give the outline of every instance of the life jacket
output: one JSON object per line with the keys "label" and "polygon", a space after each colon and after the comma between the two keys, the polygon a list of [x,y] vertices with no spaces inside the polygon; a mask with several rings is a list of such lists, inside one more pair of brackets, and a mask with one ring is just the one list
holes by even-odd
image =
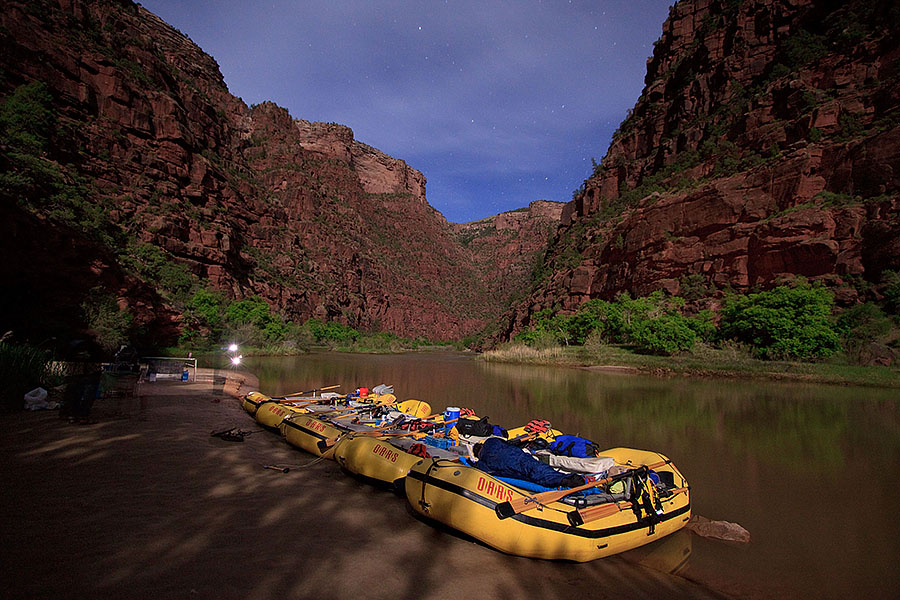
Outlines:
{"label": "life jacket", "polygon": [[407,430],[412,432],[417,431],[429,430],[435,427],[435,423],[420,419],[413,419],[405,421],[399,425],[399,429],[403,430]]}
{"label": "life jacket", "polygon": [[545,433],[550,430],[551,426],[550,421],[544,420],[532,420],[524,426],[525,431],[532,433]]}
{"label": "life jacket", "polygon": [[424,458],[430,458],[426,445],[422,443],[413,443],[408,450],[409,453]]}
{"label": "life jacket", "polygon": [[600,448],[597,444],[588,439],[577,436],[569,435],[560,435],[551,443],[548,448],[552,453],[563,456],[568,456],[582,458],[588,458],[598,456]]}

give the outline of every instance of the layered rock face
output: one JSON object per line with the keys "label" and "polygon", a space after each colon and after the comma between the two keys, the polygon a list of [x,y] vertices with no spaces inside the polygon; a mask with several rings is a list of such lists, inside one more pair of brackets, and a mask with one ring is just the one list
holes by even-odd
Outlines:
{"label": "layered rock face", "polygon": [[[215,61],[182,34],[136,4],[126,1],[49,1],[7,2],[0,18],[4,73],[0,89],[5,98],[20,86],[38,81],[47,85],[57,119],[56,132],[41,160],[58,168],[66,181],[83,181],[81,194],[62,209],[79,214],[92,212],[115,239],[95,242],[93,226],[54,211],[53,201],[31,197],[4,203],[5,264],[2,275],[24,282],[33,301],[10,304],[3,326],[19,326],[58,305],[39,282],[79,280],[60,295],[74,307],[98,284],[130,309],[141,326],[171,343],[179,318],[170,291],[181,284],[163,281],[158,269],[171,264],[187,266],[195,277],[236,298],[259,294],[292,320],[314,317],[338,320],[355,327],[452,340],[477,331],[489,317],[490,295],[468,252],[452,236],[450,224],[425,201],[425,177],[404,163],[355,140],[349,127],[295,120],[286,111],[268,102],[251,109],[228,92]],[[23,240],[41,235],[43,229],[59,244],[47,246],[40,261],[26,253],[41,251]],[[53,258],[67,242],[72,248],[73,266],[53,262]]]}
{"label": "layered rock face", "polygon": [[708,295],[727,287],[740,291],[770,286],[783,275],[800,275],[829,282],[845,303],[859,299],[858,281],[878,282],[883,269],[900,269],[900,70],[897,27],[900,23],[900,8],[879,2],[752,1],[683,0],[673,6],[647,65],[646,85],[632,112],[616,133],[606,156],[565,212],[563,231],[548,256],[554,270],[539,290],[513,312],[507,335],[526,325],[532,312],[552,305],[571,311],[590,298],[611,298],[623,290],[639,296],[661,288],[675,294],[700,291]]}
{"label": "layered rock face", "polygon": [[501,214],[474,222],[453,225],[452,230],[458,241],[470,251],[472,260],[488,290],[492,301],[492,314],[499,314],[508,308],[515,296],[525,291],[533,278],[534,272],[542,267],[549,239],[555,236],[562,218],[565,203],[546,201],[534,201],[526,208]]}

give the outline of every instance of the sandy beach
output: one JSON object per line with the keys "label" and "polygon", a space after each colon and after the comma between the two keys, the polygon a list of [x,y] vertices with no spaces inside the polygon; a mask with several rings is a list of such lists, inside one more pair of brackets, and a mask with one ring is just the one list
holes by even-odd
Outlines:
{"label": "sandy beach", "polygon": [[[99,399],[94,406],[95,425],[69,425],[53,410],[2,415],[0,450],[4,480],[0,506],[4,517],[0,535],[0,596],[7,598],[383,598],[400,599],[477,597],[539,600],[554,598],[720,598],[715,594],[673,573],[691,552],[690,533],[682,532],[646,551],[581,564],[541,561],[505,555],[468,538],[414,516],[403,497],[349,477],[332,461],[318,461],[286,444],[276,432],[263,430],[242,410],[236,396],[256,388],[253,376],[225,384],[166,382],[137,384],[134,393]],[[253,433],[240,443],[209,436],[211,432],[234,426]],[[262,468],[268,464],[289,466],[289,473]]]}

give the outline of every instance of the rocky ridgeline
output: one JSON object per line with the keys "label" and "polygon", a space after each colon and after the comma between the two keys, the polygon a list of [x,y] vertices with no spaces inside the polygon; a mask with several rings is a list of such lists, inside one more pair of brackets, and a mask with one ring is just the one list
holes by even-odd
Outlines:
{"label": "rocky ridgeline", "polygon": [[[497,283],[482,261],[455,239],[455,228],[425,201],[425,176],[403,162],[355,140],[347,126],[300,121],[272,103],[249,107],[228,92],[216,62],[182,34],[135,3],[124,1],[32,0],[6,3],[0,18],[4,71],[0,93],[7,97],[17,87],[37,80],[45,83],[52,94],[58,129],[46,158],[61,166],[67,178],[86,180],[90,204],[99,206],[117,236],[115,244],[97,242],[90,231],[62,223],[36,204],[27,212],[7,202],[3,207],[4,276],[20,282],[33,302],[9,305],[20,321],[31,321],[44,314],[68,311],[65,321],[78,321],[78,304],[98,285],[134,313],[138,325],[171,343],[181,318],[163,289],[170,284],[156,269],[159,261],[186,266],[195,276],[235,298],[258,293],[294,321],[309,318],[335,319],[362,329],[387,330],[403,335],[453,340],[475,332],[499,312]],[[503,261],[504,268],[522,272],[513,251]],[[47,282],[62,283],[51,294]]]}
{"label": "rocky ridgeline", "polygon": [[684,0],[673,6],[647,65],[645,87],[633,110],[616,133],[606,156],[564,214],[564,229],[547,257],[553,267],[541,287],[511,314],[507,336],[527,324],[534,311],[555,305],[571,310],[590,298],[611,298],[623,290],[640,296],[660,288],[675,294],[708,295],[727,287],[739,290],[770,286],[782,275],[801,275],[829,282],[844,303],[860,300],[858,281],[879,282],[882,270],[900,268],[900,71],[896,7],[874,2],[753,1]]}
{"label": "rocky ridgeline", "polygon": [[548,243],[556,233],[562,218],[565,203],[546,201],[534,201],[527,208],[507,212],[474,222],[452,225],[454,236],[471,252],[471,258],[485,285],[492,293],[494,314],[500,314],[508,308],[515,295],[522,293],[532,281],[535,272],[543,262]]}

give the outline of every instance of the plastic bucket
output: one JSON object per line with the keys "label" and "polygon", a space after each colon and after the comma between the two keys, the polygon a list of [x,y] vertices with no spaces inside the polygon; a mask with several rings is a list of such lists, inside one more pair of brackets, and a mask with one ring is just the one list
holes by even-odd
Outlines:
{"label": "plastic bucket", "polygon": [[460,416],[460,408],[456,407],[447,407],[444,414],[445,430],[445,434],[449,433],[450,429],[456,425]]}

